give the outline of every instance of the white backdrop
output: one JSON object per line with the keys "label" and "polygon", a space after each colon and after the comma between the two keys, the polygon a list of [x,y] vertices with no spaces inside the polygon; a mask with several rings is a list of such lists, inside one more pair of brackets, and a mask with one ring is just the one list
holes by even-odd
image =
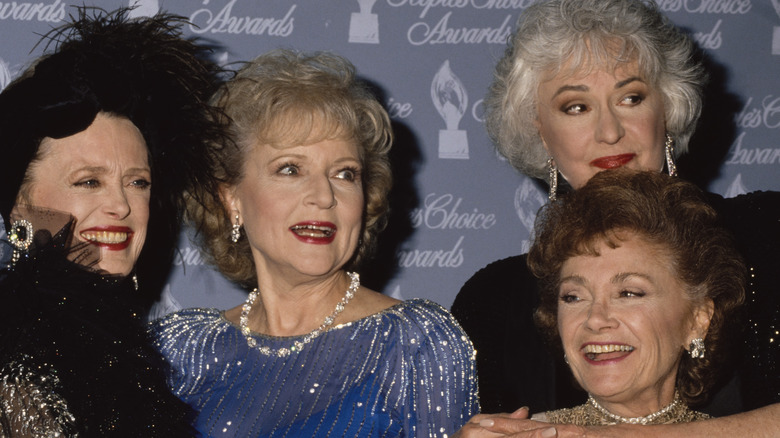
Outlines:
{"label": "white backdrop", "polygon": [[[0,87],[5,87],[42,49],[38,39],[74,11],[73,5],[92,4],[108,9],[138,3],[137,14],[150,15],[161,9],[187,17],[193,24],[185,32],[215,47],[215,60],[229,66],[277,47],[333,51],[350,59],[373,86],[392,117],[398,138],[392,152],[396,181],[391,201],[393,214],[378,257],[363,273],[364,284],[398,298],[424,297],[449,307],[462,284],[477,270],[493,260],[525,252],[535,213],[547,197],[538,184],[519,174],[497,157],[483,129],[481,101],[514,22],[532,0],[109,0],[45,1],[0,1]],[[682,175],[706,189],[729,196],[752,190],[780,190],[780,0],[659,0],[660,8],[676,23],[687,30],[707,52],[713,81],[708,92],[703,123],[693,141],[693,152],[679,164]],[[192,306],[233,307],[246,297],[202,262],[196,246],[183,234],[180,251],[159,313]]]}

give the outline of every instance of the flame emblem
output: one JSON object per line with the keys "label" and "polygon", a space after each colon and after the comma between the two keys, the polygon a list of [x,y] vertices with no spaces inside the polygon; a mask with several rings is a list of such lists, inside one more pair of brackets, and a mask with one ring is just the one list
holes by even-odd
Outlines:
{"label": "flame emblem", "polygon": [[448,59],[442,65],[432,80],[431,94],[434,105],[446,124],[448,130],[457,130],[460,120],[465,113],[468,102],[468,95],[460,80],[451,69]]}
{"label": "flame emblem", "polygon": [[466,111],[468,103],[468,94],[460,79],[456,76],[450,67],[449,60],[446,60],[434,76],[431,86],[431,98],[436,109],[445,122],[447,128],[439,131],[439,158],[452,159],[469,159],[467,131],[458,129],[461,120]]}
{"label": "flame emblem", "polygon": [[521,223],[526,229],[530,235],[533,231],[535,218],[539,208],[545,204],[547,197],[539,189],[530,178],[524,178],[524,181],[518,187],[515,192],[514,204],[516,212]]}

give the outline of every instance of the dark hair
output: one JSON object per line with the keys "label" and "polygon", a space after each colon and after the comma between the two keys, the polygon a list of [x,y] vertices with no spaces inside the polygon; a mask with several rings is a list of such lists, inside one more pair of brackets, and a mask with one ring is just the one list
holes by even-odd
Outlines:
{"label": "dark hair", "polygon": [[58,139],[73,135],[88,128],[100,112],[129,119],[140,131],[147,145],[152,175],[150,215],[147,237],[137,268],[142,285],[149,286],[151,291],[164,283],[179,233],[183,206],[182,193],[196,183],[216,190],[216,184],[209,177],[210,159],[205,146],[206,141],[219,141],[222,133],[207,99],[219,85],[219,67],[206,59],[209,49],[182,38],[181,27],[186,19],[175,15],[159,14],[151,18],[130,19],[126,8],[109,13],[97,8],[79,8],[77,17],[70,16],[71,22],[46,36],[55,50],[42,56],[0,94],[0,152],[3,157],[3,170],[0,174],[0,213],[6,221],[24,185],[28,165],[37,159],[41,142],[46,137]]}
{"label": "dark hair", "polygon": [[558,290],[562,266],[569,258],[580,255],[597,255],[596,245],[602,242],[612,248],[620,246],[621,232],[631,232],[648,242],[663,248],[672,259],[672,264],[680,280],[687,285],[688,298],[694,303],[709,298],[714,302],[714,312],[704,341],[707,351],[704,359],[692,359],[683,353],[677,376],[677,388],[685,402],[693,404],[704,399],[715,380],[719,366],[725,361],[727,345],[736,327],[726,325],[744,300],[746,269],[739,256],[731,234],[719,225],[716,212],[706,203],[702,192],[690,183],[655,172],[639,172],[625,169],[598,172],[584,187],[546,206],[537,217],[534,241],[528,256],[528,267],[540,281],[541,300],[535,315],[537,324],[554,344],[561,346],[557,327]]}
{"label": "dark hair", "polygon": [[[215,175],[229,187],[241,182],[246,154],[259,145],[279,145],[304,144],[332,138],[355,140],[363,166],[362,177],[365,200],[361,241],[347,267],[353,269],[372,252],[377,235],[385,228],[388,208],[387,195],[393,182],[388,156],[393,136],[388,114],[363,82],[357,79],[354,66],[345,58],[326,52],[302,53],[289,50],[278,50],[260,56],[248,63],[214,95],[213,103],[225,112],[227,129],[238,148],[226,148],[217,143],[212,151],[220,162]],[[227,278],[249,287],[256,285],[256,273],[249,243],[245,237],[234,244],[227,239],[233,222],[217,192],[203,195],[207,203],[189,202],[188,214],[201,235],[207,256]]]}

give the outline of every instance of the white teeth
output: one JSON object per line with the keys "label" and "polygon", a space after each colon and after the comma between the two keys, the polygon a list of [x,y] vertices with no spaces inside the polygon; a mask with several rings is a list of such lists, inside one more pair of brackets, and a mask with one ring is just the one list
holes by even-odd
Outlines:
{"label": "white teeth", "polygon": [[290,228],[298,234],[303,236],[312,237],[330,237],[335,231],[334,229],[329,227],[324,226],[306,225],[301,226],[294,226]]}
{"label": "white teeth", "polygon": [[96,232],[92,231],[87,232],[81,232],[81,237],[88,241],[109,244],[115,244],[122,243],[126,241],[128,237],[128,232],[98,231]]}
{"label": "white teeth", "polygon": [[584,347],[583,351],[588,354],[609,353],[617,351],[633,351],[634,347],[627,345],[621,345],[611,344],[603,345],[589,344]]}

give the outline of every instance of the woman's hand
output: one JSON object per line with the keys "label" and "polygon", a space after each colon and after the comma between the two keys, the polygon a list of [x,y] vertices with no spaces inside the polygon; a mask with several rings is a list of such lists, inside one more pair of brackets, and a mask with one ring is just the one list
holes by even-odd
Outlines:
{"label": "woman's hand", "polygon": [[530,420],[528,419],[529,411],[528,407],[523,407],[512,413],[508,414],[482,414],[472,417],[466,425],[455,434],[453,438],[471,438],[494,437],[516,436],[533,438],[538,437],[544,438],[557,436],[556,430],[546,423]]}

